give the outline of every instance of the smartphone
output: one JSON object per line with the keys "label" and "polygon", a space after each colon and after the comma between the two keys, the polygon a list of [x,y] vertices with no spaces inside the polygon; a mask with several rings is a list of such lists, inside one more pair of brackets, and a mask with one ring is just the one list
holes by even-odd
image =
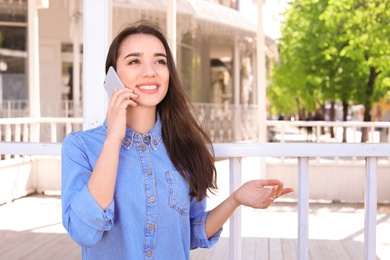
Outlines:
{"label": "smartphone", "polygon": [[104,86],[106,90],[109,97],[111,97],[115,88],[119,89],[118,90],[125,87],[119,77],[115,70],[112,66],[110,66],[108,71],[104,82]]}

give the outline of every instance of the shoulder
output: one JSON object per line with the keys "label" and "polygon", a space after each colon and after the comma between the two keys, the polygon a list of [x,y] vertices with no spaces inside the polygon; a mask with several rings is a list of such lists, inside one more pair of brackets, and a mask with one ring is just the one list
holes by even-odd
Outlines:
{"label": "shoulder", "polygon": [[103,142],[106,136],[107,131],[105,126],[103,125],[98,126],[98,127],[86,130],[70,132],[64,139],[62,143],[63,147],[72,146],[83,146],[87,145],[91,142]]}

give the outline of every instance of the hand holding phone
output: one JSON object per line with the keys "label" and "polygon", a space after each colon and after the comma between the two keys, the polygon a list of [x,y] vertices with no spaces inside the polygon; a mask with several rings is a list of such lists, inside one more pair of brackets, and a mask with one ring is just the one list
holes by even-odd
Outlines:
{"label": "hand holding phone", "polygon": [[104,86],[106,90],[109,97],[111,97],[113,93],[115,88],[120,89],[125,88],[125,87],[119,77],[115,70],[112,66],[110,66],[108,71],[104,82]]}

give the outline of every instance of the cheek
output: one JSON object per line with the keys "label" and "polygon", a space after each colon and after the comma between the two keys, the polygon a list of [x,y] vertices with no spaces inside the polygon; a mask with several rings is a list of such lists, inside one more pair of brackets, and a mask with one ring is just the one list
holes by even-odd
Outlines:
{"label": "cheek", "polygon": [[162,79],[163,77],[165,82],[168,86],[169,83],[170,75],[168,70],[166,70],[161,73]]}

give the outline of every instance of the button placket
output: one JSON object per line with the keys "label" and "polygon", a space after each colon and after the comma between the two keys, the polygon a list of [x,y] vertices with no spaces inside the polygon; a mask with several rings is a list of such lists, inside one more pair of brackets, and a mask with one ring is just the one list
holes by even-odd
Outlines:
{"label": "button placket", "polygon": [[122,142],[122,146],[128,150],[129,150],[131,142],[129,138],[125,138]]}
{"label": "button placket", "polygon": [[146,256],[153,258],[152,256],[156,245],[156,234],[157,212],[156,181],[155,176],[153,173],[153,166],[150,153],[151,151],[147,141],[152,137],[146,136],[139,138],[138,149],[139,158],[141,162],[144,179],[145,194],[146,206],[145,219],[145,223],[144,250]]}

